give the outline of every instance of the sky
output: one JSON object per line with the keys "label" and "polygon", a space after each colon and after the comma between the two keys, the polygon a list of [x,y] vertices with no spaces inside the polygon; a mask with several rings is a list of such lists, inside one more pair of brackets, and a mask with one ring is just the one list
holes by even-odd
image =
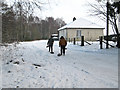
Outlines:
{"label": "sky", "polygon": [[[40,16],[44,18],[48,16],[52,16],[56,18],[60,17],[58,18],[63,18],[63,20],[67,23],[71,22],[73,18],[74,17],[78,18],[83,17],[87,17],[89,16],[88,12],[90,7],[89,7],[87,2],[89,1],[86,0],[51,0],[50,4],[48,5],[46,5],[46,9],[43,9],[42,13],[41,11],[42,16]],[[91,3],[96,1],[94,0],[90,0]],[[38,11],[37,8],[36,11]]]}
{"label": "sky", "polygon": [[[42,18],[43,18],[51,16],[55,18],[55,19],[58,18],[62,18],[67,24],[73,21],[73,17],[76,17],[76,19],[83,18],[93,22],[94,23],[95,23],[104,27],[106,27],[106,22],[103,21],[96,16],[91,16],[90,14],[90,10],[92,10],[92,8],[88,3],[88,2],[92,4],[96,3],[96,0],[49,0],[50,2],[50,4],[45,6],[45,8],[43,8],[43,9],[39,14],[37,9],[36,8],[35,12],[38,12],[34,14]],[[104,31],[104,35],[106,33],[105,29]],[[114,33],[112,32],[110,31],[110,33]]]}
{"label": "sky", "polygon": [[[41,11],[36,8],[34,9],[35,13],[33,14],[43,19],[45,19],[47,17],[54,17],[55,19],[58,18],[62,18],[67,24],[73,21],[73,17],[76,17],[76,19],[83,18],[93,22],[106,28],[106,22],[105,22],[101,20],[96,16],[90,16],[90,10],[92,10],[92,8],[88,3],[88,2],[92,4],[97,2],[96,1],[96,0],[44,0],[44,2],[48,2],[49,1],[49,4],[44,4],[42,5],[42,9]],[[33,1],[31,0],[21,0],[24,1]],[[10,2],[13,0],[6,0]],[[106,32],[107,31],[104,31],[104,35]],[[113,33],[111,30],[110,33]],[[41,1],[43,0],[38,0]]]}
{"label": "sky", "polygon": [[[37,0],[41,2],[42,1],[47,2],[49,1],[49,4],[44,4],[42,5],[42,9],[41,11],[36,8],[34,8],[35,13],[33,14],[41,18],[44,18],[52,16],[52,17],[57,18],[61,18],[67,23],[73,22],[72,21],[74,16],[75,17],[77,18],[75,19],[82,18],[80,17],[85,18],[92,20],[95,19],[91,17],[89,13],[89,10],[93,9],[88,5],[88,2],[93,3],[95,3],[96,0],[42,0],[44,1],[40,0]],[[26,2],[31,1],[35,1],[33,0],[20,0],[23,1],[28,1]],[[10,3],[15,0],[5,0],[8,1]],[[99,23],[99,20],[98,21]]]}

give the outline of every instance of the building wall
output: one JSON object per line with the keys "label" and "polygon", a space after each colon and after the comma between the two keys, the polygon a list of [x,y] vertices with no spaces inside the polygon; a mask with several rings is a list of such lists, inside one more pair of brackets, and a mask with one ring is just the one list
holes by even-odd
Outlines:
{"label": "building wall", "polygon": [[67,38],[76,38],[76,29],[67,29]]}
{"label": "building wall", "polygon": [[59,31],[59,39],[62,35],[63,36],[66,38],[67,36],[66,29],[64,30]]}
{"label": "building wall", "polygon": [[93,41],[99,39],[99,36],[103,36],[103,30],[101,29],[84,29],[86,30],[82,30],[82,35],[84,36],[85,40],[89,41]]}
{"label": "building wall", "polygon": [[77,36],[77,30],[81,30],[81,36],[84,36],[84,39],[87,41],[93,41],[99,39],[99,36],[103,36],[103,29],[66,29],[68,30],[64,30],[60,31],[59,35],[60,33],[60,36],[63,36],[68,39],[71,38],[69,39],[73,38],[77,38],[79,40],[82,38],[78,37]]}

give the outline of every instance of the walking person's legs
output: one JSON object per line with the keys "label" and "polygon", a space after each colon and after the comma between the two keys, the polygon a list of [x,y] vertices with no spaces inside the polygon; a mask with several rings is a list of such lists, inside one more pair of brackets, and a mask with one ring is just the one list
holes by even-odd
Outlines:
{"label": "walking person's legs", "polygon": [[63,52],[63,46],[61,46],[61,56]]}
{"label": "walking person's legs", "polygon": [[63,55],[65,55],[65,46],[63,46]]}
{"label": "walking person's legs", "polygon": [[63,55],[65,55],[65,46],[63,46]]}
{"label": "walking person's legs", "polygon": [[51,52],[53,52],[53,45],[51,45]]}
{"label": "walking person's legs", "polygon": [[51,46],[52,45],[49,46],[50,48],[49,47],[50,51],[48,52],[51,52]]}
{"label": "walking person's legs", "polygon": [[50,45],[49,47],[49,53],[50,51]]}

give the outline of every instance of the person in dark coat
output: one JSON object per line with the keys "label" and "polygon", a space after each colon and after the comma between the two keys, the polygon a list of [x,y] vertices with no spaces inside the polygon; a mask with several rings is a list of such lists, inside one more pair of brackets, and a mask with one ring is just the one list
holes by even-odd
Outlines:
{"label": "person in dark coat", "polygon": [[62,54],[65,55],[65,48],[67,44],[67,42],[63,36],[61,36],[59,43],[59,45],[61,49],[61,56]]}
{"label": "person in dark coat", "polygon": [[49,52],[53,53],[53,47],[54,39],[51,37],[53,36],[51,36],[48,41],[47,44],[49,48]]}

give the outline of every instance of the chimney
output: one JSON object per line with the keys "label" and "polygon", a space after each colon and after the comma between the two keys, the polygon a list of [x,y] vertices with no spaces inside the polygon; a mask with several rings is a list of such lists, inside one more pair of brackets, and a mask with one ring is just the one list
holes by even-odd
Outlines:
{"label": "chimney", "polygon": [[74,21],[77,19],[74,17],[73,20]]}

